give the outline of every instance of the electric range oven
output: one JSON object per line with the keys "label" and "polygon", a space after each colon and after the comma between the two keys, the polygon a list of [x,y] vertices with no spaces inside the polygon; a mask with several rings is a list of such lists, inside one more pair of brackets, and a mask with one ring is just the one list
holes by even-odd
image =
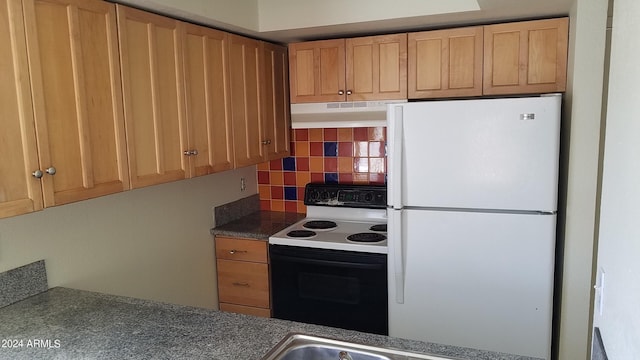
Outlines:
{"label": "electric range oven", "polygon": [[307,217],[269,238],[269,249],[271,276],[272,310],[275,318],[311,323],[386,335],[388,331],[387,282],[386,199],[386,187],[366,185],[320,184],[307,184],[305,191],[305,203],[307,207]]}

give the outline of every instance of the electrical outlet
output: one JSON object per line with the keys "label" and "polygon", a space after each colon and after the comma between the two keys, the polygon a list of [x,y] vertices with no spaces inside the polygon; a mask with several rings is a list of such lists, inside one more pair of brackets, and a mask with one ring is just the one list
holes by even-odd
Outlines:
{"label": "electrical outlet", "polygon": [[240,189],[241,191],[245,191],[246,189],[246,181],[244,177],[241,177],[240,182]]}
{"label": "electrical outlet", "polygon": [[599,268],[596,279],[596,283],[594,287],[595,289],[595,303],[596,311],[601,317],[603,314],[604,296],[605,276],[605,272],[603,268]]}

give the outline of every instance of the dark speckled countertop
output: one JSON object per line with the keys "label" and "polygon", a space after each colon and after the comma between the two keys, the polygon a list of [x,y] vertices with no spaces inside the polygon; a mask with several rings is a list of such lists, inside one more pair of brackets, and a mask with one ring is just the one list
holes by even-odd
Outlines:
{"label": "dark speckled countertop", "polygon": [[55,288],[0,309],[0,359],[137,359],[197,359],[242,360],[260,359],[275,345],[290,332],[298,332],[372,345],[451,356],[460,359],[489,360],[522,360],[530,358],[505,354],[409,340],[289,321],[251,316],[129,298],[64,288]]}
{"label": "dark speckled countertop", "polygon": [[220,226],[211,229],[211,234],[215,235],[219,235],[267,240],[271,235],[304,218],[305,214],[286,212],[262,211],[257,211]]}

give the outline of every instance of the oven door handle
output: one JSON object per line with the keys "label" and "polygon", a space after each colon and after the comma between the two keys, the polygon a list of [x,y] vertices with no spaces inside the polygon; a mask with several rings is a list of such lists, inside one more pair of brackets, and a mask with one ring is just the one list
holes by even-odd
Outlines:
{"label": "oven door handle", "polygon": [[294,263],[328,266],[333,267],[353,268],[356,269],[372,270],[383,269],[386,267],[385,264],[381,264],[377,263],[376,264],[358,263],[329,260],[303,258],[271,254],[271,259],[273,264],[273,260]]}

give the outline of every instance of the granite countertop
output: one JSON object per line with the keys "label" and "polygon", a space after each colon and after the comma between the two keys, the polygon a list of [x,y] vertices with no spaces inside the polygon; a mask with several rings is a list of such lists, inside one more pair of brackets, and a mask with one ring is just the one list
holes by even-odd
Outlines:
{"label": "granite countertop", "polygon": [[268,237],[304,218],[304,214],[288,212],[264,211],[256,211],[220,226],[217,226],[211,229],[211,234],[264,240],[268,240]]}
{"label": "granite countertop", "polygon": [[297,332],[372,345],[457,357],[461,359],[500,360],[524,360],[529,358],[463,348],[400,339],[384,336],[275,319],[270,319],[156,302],[63,288],[55,288],[0,309],[0,359],[202,359],[237,360],[260,359],[275,345],[290,332]]}

